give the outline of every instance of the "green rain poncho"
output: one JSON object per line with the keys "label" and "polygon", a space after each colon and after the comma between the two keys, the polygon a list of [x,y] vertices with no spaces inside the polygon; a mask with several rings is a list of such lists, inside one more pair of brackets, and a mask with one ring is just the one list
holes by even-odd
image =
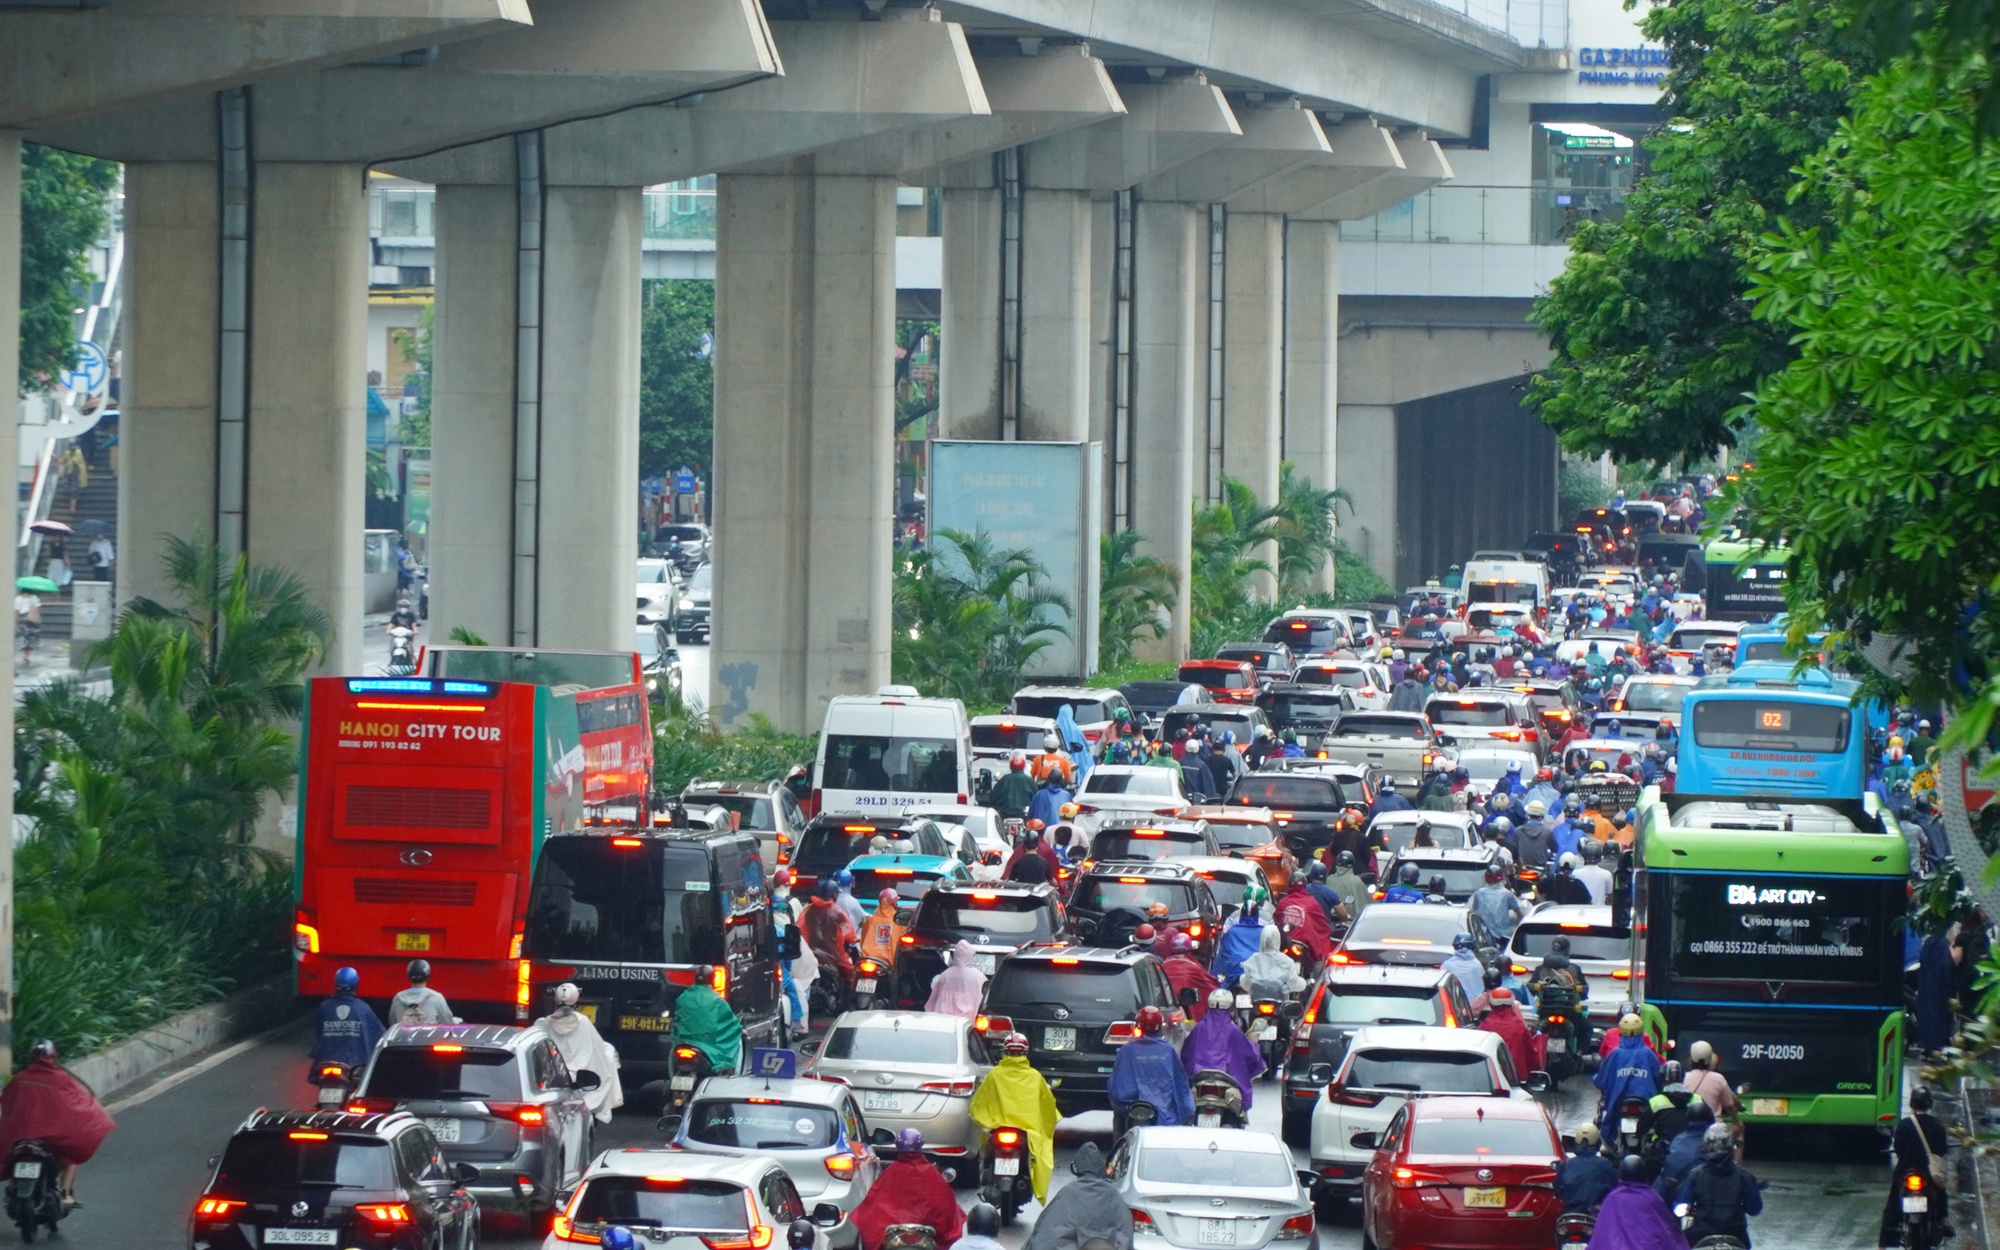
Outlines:
{"label": "green rain poncho", "polygon": [[703,1052],[710,1062],[712,1071],[719,1073],[738,1069],[742,1044],[742,1026],[729,1005],[707,985],[695,985],[682,992],[673,1009],[672,1032],[678,1042],[695,1047]]}

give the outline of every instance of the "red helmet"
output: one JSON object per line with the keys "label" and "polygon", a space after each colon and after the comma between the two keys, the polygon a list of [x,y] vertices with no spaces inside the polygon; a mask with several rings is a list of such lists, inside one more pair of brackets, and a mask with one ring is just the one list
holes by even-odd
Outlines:
{"label": "red helmet", "polygon": [[1164,1027],[1165,1017],[1160,1008],[1148,1004],[1140,1009],[1136,1017],[1136,1023],[1141,1036],[1157,1036]]}
{"label": "red helmet", "polygon": [[1135,930],[1133,935],[1135,942],[1151,942],[1157,934],[1154,927],[1149,923],[1141,923]]}
{"label": "red helmet", "polygon": [[1013,753],[1010,759],[1010,769],[1014,771],[1020,771],[1026,769],[1026,758],[1024,754],[1018,751]]}
{"label": "red helmet", "polygon": [[1019,1031],[1009,1032],[1003,1042],[1003,1053],[1009,1055],[1027,1055],[1030,1048],[1029,1038]]}

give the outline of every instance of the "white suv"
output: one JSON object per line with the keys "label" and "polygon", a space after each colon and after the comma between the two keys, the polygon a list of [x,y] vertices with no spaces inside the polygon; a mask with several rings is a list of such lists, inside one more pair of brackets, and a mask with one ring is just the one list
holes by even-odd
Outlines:
{"label": "white suv", "polygon": [[[1341,1198],[1359,1196],[1362,1179],[1382,1133],[1411,1094],[1505,1096],[1531,1101],[1532,1093],[1521,1085],[1501,1036],[1480,1029],[1407,1026],[1369,1026],[1356,1031],[1330,1085],[1321,1094],[1311,1117],[1310,1166],[1320,1177],[1316,1197]],[[1530,1083],[1543,1088],[1546,1077],[1536,1077]]]}
{"label": "white suv", "polygon": [[1546,904],[1534,909],[1516,928],[1504,954],[1507,962],[1505,984],[1514,988],[1527,1018],[1534,1019],[1535,1000],[1524,988],[1543,962],[1556,936],[1570,938],[1572,966],[1586,982],[1586,1008],[1591,1026],[1599,1029],[1616,1020],[1620,1005],[1632,1001],[1632,931],[1614,927],[1609,905],[1591,906]]}

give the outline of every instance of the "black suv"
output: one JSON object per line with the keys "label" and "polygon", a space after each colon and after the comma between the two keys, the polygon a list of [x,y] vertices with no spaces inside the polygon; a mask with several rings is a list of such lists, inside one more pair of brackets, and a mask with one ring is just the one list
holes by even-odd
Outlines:
{"label": "black suv", "polygon": [[798,898],[808,895],[819,877],[837,872],[860,856],[868,853],[871,840],[878,835],[890,840],[909,839],[916,855],[952,856],[952,849],[934,820],[920,817],[846,815],[820,815],[808,823],[792,852],[790,866],[794,874],[793,891]]}
{"label": "black suv", "polygon": [[1344,686],[1286,681],[1271,684],[1258,695],[1257,702],[1276,731],[1294,730],[1304,744],[1309,737],[1315,739],[1328,733],[1342,713],[1354,710],[1352,695]]}
{"label": "black suv", "polygon": [[250,1250],[279,1245],[362,1245],[383,1250],[476,1250],[479,1206],[463,1187],[476,1169],[446,1162],[431,1128],[408,1113],[253,1112],[233,1134],[195,1205],[189,1232],[190,1250]]}
{"label": "black suv", "polygon": [[1047,1081],[1064,1116],[1103,1106],[1118,1047],[1138,1036],[1136,1018],[1145,1005],[1160,1008],[1177,1032],[1182,1013],[1157,958],[1141,950],[1037,945],[1020,950],[999,964],[987,984],[984,1004],[975,1026],[992,1039],[1017,1030],[1029,1038],[1031,1064]]}
{"label": "black suv", "polygon": [[1167,922],[1189,933],[1204,964],[1211,960],[1221,921],[1221,911],[1207,883],[1191,867],[1169,861],[1106,860],[1078,874],[1068,902],[1069,923],[1082,939],[1107,948],[1128,943],[1138,926],[1149,922],[1149,910],[1155,902],[1166,904]]}
{"label": "black suv", "polygon": [[716,985],[743,1022],[747,1045],[780,1046],[777,940],[755,834],[663,828],[597,829],[546,838],[535,868],[522,949],[530,979],[518,1013],[524,1018],[551,1007],[553,987],[571,981],[582,991],[579,1007],[618,1050],[624,1072],[666,1076],[671,1054],[668,1036],[673,1005],[701,965],[716,967]]}
{"label": "black suv", "polygon": [[1104,818],[1090,839],[1088,863],[1134,860],[1157,862],[1178,856],[1218,856],[1224,853],[1206,821],[1150,815],[1118,815]]}
{"label": "black suv", "polygon": [[1055,885],[1012,882],[987,884],[945,880],[924,894],[900,943],[896,959],[896,1006],[923,1010],[928,1001],[932,981],[948,967],[955,944],[962,939],[972,944],[980,971],[991,977],[998,964],[1019,948],[1037,942],[1063,942],[1070,938],[1067,914]]}
{"label": "black suv", "polygon": [[1287,1143],[1303,1147],[1308,1141],[1312,1114],[1320,1093],[1343,1060],[1351,1037],[1361,1027],[1380,1024],[1407,1024],[1452,1027],[1470,1024],[1470,1008],[1456,975],[1431,966],[1329,965],[1319,983],[1308,990],[1304,1014],[1294,1030],[1285,1067],[1280,1129]]}
{"label": "black suv", "polygon": [[1340,782],[1327,772],[1261,770],[1238,779],[1226,801],[1232,805],[1269,808],[1284,840],[1298,853],[1316,851],[1330,843],[1333,830],[1349,803]]}

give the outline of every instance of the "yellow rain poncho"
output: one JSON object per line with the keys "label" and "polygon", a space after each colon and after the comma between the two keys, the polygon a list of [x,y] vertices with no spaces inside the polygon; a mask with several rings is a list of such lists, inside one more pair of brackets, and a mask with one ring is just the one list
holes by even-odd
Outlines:
{"label": "yellow rain poncho", "polygon": [[1059,1118],[1055,1100],[1044,1078],[1031,1067],[1025,1055],[1004,1056],[976,1090],[970,1109],[973,1119],[986,1131],[1005,1125],[1019,1128],[1027,1132],[1031,1156],[1031,1183],[1037,1201],[1046,1202],[1054,1158],[1053,1132]]}

